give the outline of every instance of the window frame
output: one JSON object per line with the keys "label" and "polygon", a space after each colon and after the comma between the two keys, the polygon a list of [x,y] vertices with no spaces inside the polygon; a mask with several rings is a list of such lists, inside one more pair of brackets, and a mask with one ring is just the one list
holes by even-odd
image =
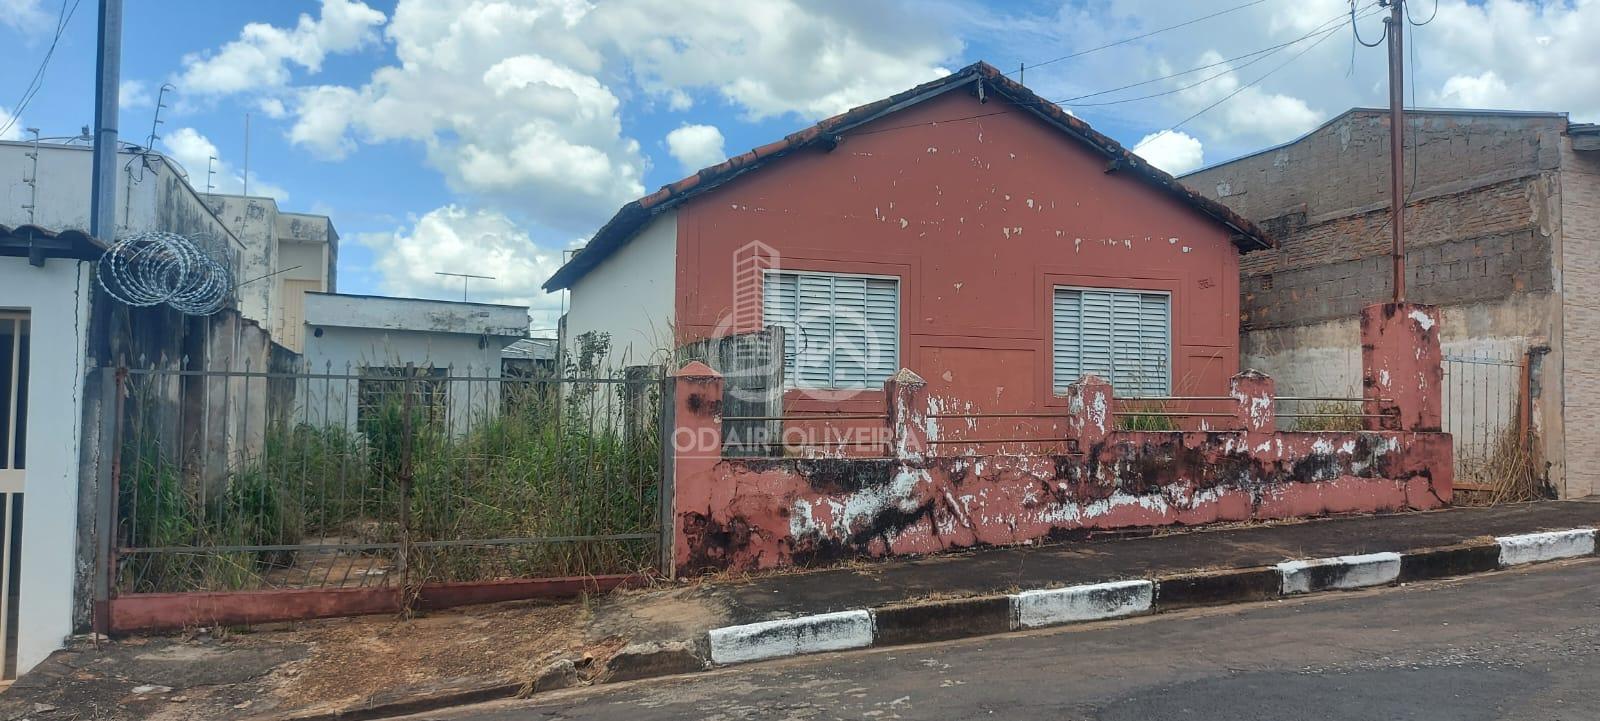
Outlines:
{"label": "window frame", "polygon": [[[1177,318],[1174,312],[1176,294],[1172,289],[1094,286],[1066,283],[1052,283],[1046,296],[1048,305],[1046,319],[1048,327],[1046,350],[1048,354],[1048,384],[1053,398],[1065,397],[1066,386],[1079,380],[1075,378],[1059,385],[1055,376],[1056,356],[1056,336],[1055,332],[1056,294],[1060,290],[1075,291],[1081,293],[1098,292],[1165,296],[1167,305],[1166,336],[1165,390],[1161,395],[1171,395],[1176,381]],[[1113,378],[1104,378],[1113,385],[1113,391],[1118,391]],[[1119,397],[1134,398],[1139,396],[1122,396],[1119,392]]]}
{"label": "window frame", "polygon": [[[800,276],[891,281],[894,285],[894,352],[889,377],[899,370],[904,346],[903,317],[904,306],[903,297],[904,282],[901,276],[890,274],[811,270],[781,267],[763,269],[760,295],[762,329],[767,328],[766,305],[768,283],[773,275],[790,275],[796,277],[797,289]],[[868,384],[861,387],[837,386],[837,356],[830,352],[829,363],[830,385],[803,385],[798,377],[798,352],[792,364],[786,349],[783,349],[784,391],[817,391],[840,392],[882,391],[881,384],[877,386]]]}

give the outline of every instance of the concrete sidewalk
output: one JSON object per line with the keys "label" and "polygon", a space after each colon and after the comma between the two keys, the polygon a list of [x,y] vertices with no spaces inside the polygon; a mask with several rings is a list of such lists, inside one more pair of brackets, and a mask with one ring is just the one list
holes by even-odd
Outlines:
{"label": "concrete sidewalk", "polygon": [[[1004,632],[1017,627],[1017,597],[1037,602],[1024,612],[1071,620],[1078,607],[1174,607],[1178,594],[1141,579],[1211,576],[1202,572],[1250,569],[1214,575],[1233,585],[1225,596],[1239,601],[1292,592],[1279,582],[1282,561],[1368,554],[1384,557],[1432,558],[1432,576],[1471,573],[1504,560],[1492,537],[1600,526],[1600,499],[1208,529],[1158,530],[1141,537],[1112,533],[1040,546],[982,550],[913,559],[861,562],[817,571],[787,571],[751,577],[711,576],[560,604],[517,603],[433,613],[415,618],[368,617],[164,637],[75,644],[0,695],[0,720],[69,718],[376,718],[560,687],[699,671],[718,655],[708,639],[731,628],[760,636],[762,623],[821,616],[843,636],[865,633],[869,644]],[[1349,587],[1328,576],[1353,572],[1308,563],[1298,570],[1315,589]],[[1208,579],[1184,589],[1189,604],[1217,602]],[[1380,578],[1383,583],[1417,577],[1410,571]],[[1430,556],[1415,550],[1453,548]],[[825,643],[793,651],[829,650]]]}
{"label": "concrete sidewalk", "polygon": [[[679,637],[699,630],[695,626],[745,624],[787,617],[893,604],[912,600],[980,596],[1024,589],[1074,585],[1209,570],[1266,566],[1286,560],[1449,546],[1478,538],[1600,525],[1600,497],[1591,500],[1529,503],[1374,516],[1342,517],[1220,528],[1161,529],[1107,533],[1049,544],[977,550],[917,558],[853,563],[840,568],[780,572],[736,580],[717,577],[692,585],[619,594],[597,602],[596,622],[621,632],[650,637]],[[686,615],[637,615],[641,595],[682,610]]]}

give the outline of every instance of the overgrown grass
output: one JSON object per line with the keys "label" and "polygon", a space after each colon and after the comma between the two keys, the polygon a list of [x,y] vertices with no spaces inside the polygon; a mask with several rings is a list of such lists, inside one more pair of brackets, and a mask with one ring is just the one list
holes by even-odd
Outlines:
{"label": "overgrown grass", "polygon": [[[218,547],[294,546],[300,544],[405,544],[407,583],[633,572],[652,565],[653,540],[585,540],[581,537],[649,533],[656,528],[660,452],[654,418],[623,417],[605,397],[626,392],[624,384],[563,384],[564,394],[547,385],[507,383],[500,407],[481,412],[468,423],[422,413],[396,399],[369,413],[354,429],[281,424],[269,428],[247,459],[231,459],[226,472],[207,473],[174,457],[148,432],[156,423],[135,424],[134,439],[125,446],[120,498],[121,544],[130,548],[185,547],[184,551],[131,554],[122,562],[120,588],[135,592],[240,589],[274,585],[285,569],[310,562],[291,549],[207,550]],[[394,549],[367,550],[376,565],[397,571],[401,555]],[[658,384],[645,380],[650,396],[642,406],[659,408]]]}
{"label": "overgrown grass", "polygon": [[1320,401],[1314,403],[1306,413],[1319,414],[1315,416],[1303,416],[1295,419],[1294,430],[1305,432],[1353,432],[1365,430],[1362,407],[1360,403],[1336,401]]}
{"label": "overgrown grass", "polygon": [[1127,403],[1126,407],[1119,405],[1116,420],[1116,429],[1124,431],[1140,431],[1155,432],[1174,431],[1180,429],[1174,417],[1162,414],[1170,412],[1166,403],[1158,401],[1132,401]]}

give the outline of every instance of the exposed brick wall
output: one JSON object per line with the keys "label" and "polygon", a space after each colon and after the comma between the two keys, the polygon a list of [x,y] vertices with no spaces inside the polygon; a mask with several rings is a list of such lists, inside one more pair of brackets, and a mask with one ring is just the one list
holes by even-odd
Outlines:
{"label": "exposed brick wall", "polygon": [[[1195,190],[1219,199],[1248,218],[1261,219],[1299,212],[1315,218],[1346,214],[1366,206],[1388,207],[1389,184],[1388,119],[1382,111],[1354,110],[1299,141],[1184,176],[1183,181]],[[1557,114],[1487,115],[1418,112],[1408,114],[1407,183],[1413,195],[1422,196],[1483,183],[1485,179],[1523,177],[1558,168],[1560,140],[1567,121]]]}
{"label": "exposed brick wall", "polygon": [[1596,438],[1600,423],[1600,152],[1568,152],[1564,155],[1561,181],[1562,243],[1564,300],[1563,317],[1562,385],[1565,392],[1564,424],[1567,439],[1565,459],[1567,488],[1564,495],[1581,496],[1600,492],[1600,444]]}
{"label": "exposed brick wall", "polygon": [[[1386,114],[1355,110],[1296,143],[1185,176],[1185,182],[1259,222],[1279,240],[1279,249],[1248,254],[1241,260],[1241,321],[1246,329],[1281,327],[1352,317],[1365,305],[1384,301],[1391,295],[1390,232],[1388,220],[1388,124]],[[1483,302],[1523,292],[1543,293],[1554,288],[1552,187],[1560,165],[1560,135],[1566,121],[1558,116],[1427,114],[1412,114],[1408,139],[1407,280],[1409,299],[1441,305]]]}

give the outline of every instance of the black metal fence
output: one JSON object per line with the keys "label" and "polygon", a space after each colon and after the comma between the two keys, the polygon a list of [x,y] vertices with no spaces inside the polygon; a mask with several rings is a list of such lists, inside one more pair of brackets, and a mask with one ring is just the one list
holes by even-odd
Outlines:
{"label": "black metal fence", "polygon": [[112,588],[121,593],[365,587],[641,572],[653,569],[659,560],[662,374],[655,369],[634,369],[612,376],[507,377],[499,372],[404,366],[285,372],[124,369],[119,373],[116,476],[117,498],[116,556]]}

